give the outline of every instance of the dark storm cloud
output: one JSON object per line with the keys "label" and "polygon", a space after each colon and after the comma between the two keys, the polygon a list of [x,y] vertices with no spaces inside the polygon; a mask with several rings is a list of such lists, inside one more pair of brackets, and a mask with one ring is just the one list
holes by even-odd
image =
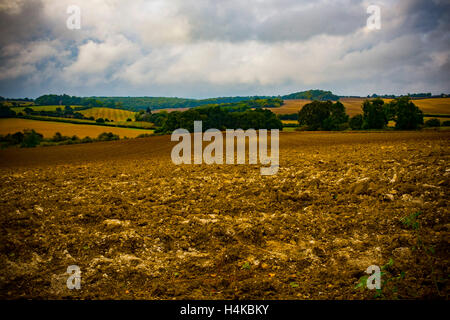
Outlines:
{"label": "dark storm cloud", "polygon": [[248,5],[246,1],[212,1],[200,2],[200,5],[196,5],[192,2],[186,1],[179,10],[187,16],[193,28],[192,32],[194,39],[205,40],[222,40],[233,41],[256,40],[273,42],[274,41],[300,41],[321,34],[341,35],[353,32],[364,25],[366,21],[365,10],[360,1],[337,1],[333,2],[307,1],[268,1],[259,3],[260,9]]}
{"label": "dark storm cloud", "polygon": [[[51,29],[51,25],[45,20],[45,16],[43,14],[43,5],[41,1],[35,0],[29,0],[17,4],[17,6],[12,6],[8,9],[4,8],[0,12],[0,46],[2,46],[13,43],[28,41],[32,41],[45,36]],[[10,3],[14,2],[4,1],[3,4]]]}
{"label": "dark storm cloud", "polygon": [[406,18],[405,23],[401,28],[407,32],[427,33],[439,28],[443,28],[449,31],[450,23],[450,1],[433,1],[412,0],[408,1],[401,2],[401,8]]}
{"label": "dark storm cloud", "polygon": [[[141,0],[127,1],[51,0],[0,0],[0,96],[35,96],[49,92],[79,95],[161,95],[197,97],[245,94],[276,94],[312,88],[330,89],[339,94],[404,93],[416,91],[450,92],[450,1],[402,0],[361,1],[357,0],[220,0]],[[78,4],[82,11],[82,29],[74,31],[66,29],[67,5]],[[382,30],[368,31],[365,26],[368,15],[366,9],[371,3],[381,6]]]}

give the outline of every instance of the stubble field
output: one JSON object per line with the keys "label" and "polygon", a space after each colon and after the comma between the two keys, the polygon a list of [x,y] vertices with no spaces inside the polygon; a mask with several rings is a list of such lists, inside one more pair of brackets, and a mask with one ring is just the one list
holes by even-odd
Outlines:
{"label": "stubble field", "polygon": [[[450,114],[450,98],[431,98],[429,99],[414,99],[413,102],[416,105],[426,114]],[[279,108],[272,108],[271,110],[276,114],[289,114],[296,113],[306,104],[311,102],[310,100],[300,99],[295,100],[284,100],[285,104]],[[341,98],[340,100],[344,105],[346,109],[346,113],[350,116],[353,116],[357,114],[362,114],[361,106],[365,99],[363,98]],[[385,103],[389,103],[393,99],[383,99]]]}
{"label": "stubble field", "polygon": [[[9,149],[0,151],[1,224],[0,259],[0,298],[152,299],[372,299],[375,291],[354,289],[369,265],[385,266],[383,298],[406,298],[413,299],[448,298],[449,221],[448,200],[450,176],[450,132],[426,132],[350,133],[316,133],[304,132],[280,133],[280,170],[276,176],[260,176],[260,165],[173,165],[170,158],[172,144],[168,136],[92,144],[29,149]],[[81,290],[69,290],[66,286],[68,265],[78,265],[81,269]]]}
{"label": "stubble field", "polygon": [[85,124],[78,124],[61,122],[45,121],[15,118],[8,118],[4,119],[0,119],[0,134],[5,135],[9,133],[12,134],[19,131],[23,131],[25,129],[33,129],[37,132],[42,134],[46,138],[52,138],[56,132],[60,132],[62,135],[71,136],[75,135],[81,138],[88,136],[92,138],[96,138],[100,134],[104,132],[111,132],[118,135],[122,138],[125,137],[133,138],[145,133],[150,134],[154,132],[153,130],[126,128]]}

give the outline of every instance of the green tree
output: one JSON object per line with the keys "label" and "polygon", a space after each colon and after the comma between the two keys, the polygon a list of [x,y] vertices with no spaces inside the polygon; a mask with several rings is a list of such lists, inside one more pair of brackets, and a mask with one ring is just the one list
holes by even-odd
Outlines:
{"label": "green tree", "polygon": [[348,121],[348,115],[346,114],[344,105],[338,101],[334,104],[330,101],[323,102],[321,101],[314,101],[307,104],[299,111],[298,116],[298,121],[300,126],[307,126],[309,130],[316,130],[320,129],[325,130],[340,130],[345,128],[345,125]]}
{"label": "green tree", "polygon": [[24,135],[22,143],[21,142],[21,147],[25,147],[27,148],[34,147],[38,145],[39,145],[43,138],[42,134],[40,134],[36,132],[33,130],[24,130]]}
{"label": "green tree", "polygon": [[386,126],[388,122],[388,118],[386,113],[386,109],[384,106],[384,102],[381,98],[377,98],[372,100],[365,100],[362,106],[363,114],[363,122],[362,129],[382,129]]}
{"label": "green tree", "polygon": [[330,111],[332,103],[331,101],[322,102],[320,101],[314,101],[307,104],[299,111],[298,117],[298,121],[300,126],[307,126],[309,130],[317,130],[324,127],[322,122],[330,116]]}
{"label": "green tree", "polygon": [[[337,101],[337,102],[331,105],[330,108],[330,114],[328,118],[324,120],[323,125],[323,129],[326,130],[341,130],[345,128],[344,125],[345,124],[349,121],[349,116],[346,114],[344,105],[341,102]],[[348,124],[347,127],[348,129]]]}
{"label": "green tree", "polygon": [[394,114],[394,121],[396,122],[395,129],[406,130],[413,130],[419,128],[423,123],[423,114],[421,110],[411,101],[410,97],[406,96],[395,99],[389,103],[389,109],[391,114]]}
{"label": "green tree", "polygon": [[0,118],[6,118],[15,117],[16,115],[16,113],[8,107],[4,106],[0,106]]}
{"label": "green tree", "polygon": [[360,130],[362,129],[363,121],[363,115],[361,114],[359,114],[354,116],[350,119],[349,124],[352,130]]}
{"label": "green tree", "polygon": [[74,112],[73,108],[69,105],[66,105],[64,108],[64,114],[65,114],[69,115],[74,113]]}

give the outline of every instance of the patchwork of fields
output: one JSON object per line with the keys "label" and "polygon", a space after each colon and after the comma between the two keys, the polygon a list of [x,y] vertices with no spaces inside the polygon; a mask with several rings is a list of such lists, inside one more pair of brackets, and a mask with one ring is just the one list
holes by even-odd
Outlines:
{"label": "patchwork of fields", "polygon": [[[95,123],[90,120],[73,120],[81,124],[74,124],[58,122],[42,121],[19,119],[0,119],[0,134],[14,133],[27,128],[34,129],[42,134],[46,137],[51,137],[57,132],[70,136],[76,135],[80,137],[89,136],[92,138],[103,132],[112,132],[123,137],[135,137],[140,134],[153,132],[151,123],[134,121],[135,112],[126,110],[107,108],[92,108],[78,111],[86,117],[90,117],[114,120],[114,125],[132,126],[145,129],[120,128],[90,125],[86,125],[82,123]],[[439,115],[450,115],[450,98],[435,98],[431,99],[417,99],[413,101],[424,113],[436,115],[432,118],[437,118],[442,122],[450,119],[446,117],[439,117]],[[290,114],[298,112],[304,105],[310,102],[310,100],[285,100],[285,104],[279,108],[271,108],[270,110],[276,114]],[[344,104],[347,113],[351,116],[361,113],[361,106],[364,100],[363,98],[342,98],[340,101]],[[56,105],[49,106],[31,106],[32,109],[39,111],[54,111],[58,108],[64,108],[64,106]],[[298,122],[294,120],[283,120],[284,124],[294,125]],[[11,108],[16,112],[23,112],[24,107],[15,107]],[[184,111],[188,108],[180,109],[164,109],[168,112],[175,111]],[[388,103],[393,99],[383,99]],[[425,117],[426,121],[432,117]],[[71,106],[76,110],[77,106]],[[127,119],[133,120],[128,123]],[[162,110],[157,110],[154,112],[159,112]]]}
{"label": "patchwork of fields", "polygon": [[[369,265],[387,266],[382,279],[391,279],[382,292],[385,298],[415,299],[448,298],[449,236],[450,132],[418,131],[379,133],[327,133],[297,132],[280,134],[280,170],[276,176],[260,176],[260,165],[174,165],[169,157],[174,144],[168,136],[46,148],[0,150],[1,221],[3,237],[0,248],[2,271],[0,278],[0,298],[172,299],[372,299],[374,291],[354,289]],[[82,290],[67,290],[67,266],[74,264],[82,269]]]}

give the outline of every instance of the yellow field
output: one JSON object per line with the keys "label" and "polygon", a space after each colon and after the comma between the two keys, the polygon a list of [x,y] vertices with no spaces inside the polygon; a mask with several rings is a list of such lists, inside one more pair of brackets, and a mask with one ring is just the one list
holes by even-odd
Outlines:
{"label": "yellow field", "polygon": [[295,100],[284,100],[284,105],[278,108],[270,108],[270,110],[276,114],[291,114],[296,113],[306,104],[311,102],[310,100],[302,99],[297,99]]}
{"label": "yellow field", "polygon": [[117,121],[125,121],[129,118],[134,121],[135,117],[134,116],[135,112],[125,110],[109,108],[92,108],[86,110],[78,111],[81,113],[86,117],[93,117],[96,119],[100,118],[112,120]]}
{"label": "yellow field", "polygon": [[[417,99],[412,101],[425,113],[434,114],[450,114],[450,98],[431,98],[429,99]],[[310,100],[300,99],[296,100],[284,100],[285,104],[279,108],[271,108],[270,110],[277,114],[290,114],[298,112],[304,105],[311,102]],[[363,102],[366,98],[343,98],[339,100],[344,104],[347,113],[351,116],[362,113],[361,107]],[[383,99],[385,103],[389,103],[393,99]]]}
{"label": "yellow field", "polygon": [[52,137],[56,132],[60,132],[62,135],[69,136],[77,135],[80,139],[88,136],[92,138],[96,138],[100,134],[104,132],[111,132],[118,135],[122,138],[125,137],[134,138],[141,134],[148,133],[148,134],[153,133],[153,130],[149,130],[126,128],[120,128],[104,126],[77,124],[66,123],[62,122],[43,121],[24,119],[9,118],[11,119],[0,119],[0,134],[4,135],[9,133],[13,133],[27,129],[33,129],[37,132],[42,133],[46,139]]}
{"label": "yellow field", "polygon": [[16,104],[24,105],[29,106],[33,105],[33,102],[25,101],[4,101],[1,103],[5,106],[9,107],[13,107],[13,102],[16,102]]}
{"label": "yellow field", "polygon": [[[30,108],[36,111],[54,111],[58,108],[61,108],[63,111],[65,107],[64,105],[48,105],[46,106],[27,106]],[[23,110],[27,107],[13,107],[10,109],[16,112],[16,113],[23,112]],[[70,106],[74,109],[80,108],[82,106],[72,106],[74,105]]]}
{"label": "yellow field", "polygon": [[450,98],[437,98],[433,99],[424,99],[414,100],[414,102],[424,113],[435,114],[450,114]]}
{"label": "yellow field", "polygon": [[158,113],[164,111],[168,113],[175,111],[177,111],[182,112],[187,110],[191,108],[167,108],[165,109],[160,109],[152,110],[152,113]]}

